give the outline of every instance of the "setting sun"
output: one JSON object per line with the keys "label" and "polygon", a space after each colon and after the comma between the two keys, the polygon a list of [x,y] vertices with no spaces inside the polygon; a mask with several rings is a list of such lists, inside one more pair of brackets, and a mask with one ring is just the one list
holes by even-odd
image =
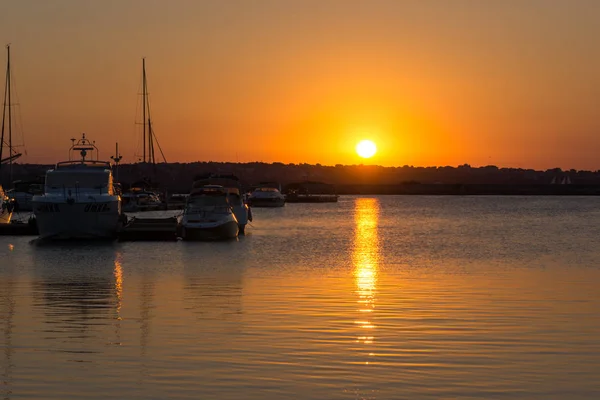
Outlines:
{"label": "setting sun", "polygon": [[374,142],[369,140],[361,140],[356,146],[356,151],[359,156],[363,158],[369,158],[376,154],[377,148]]}

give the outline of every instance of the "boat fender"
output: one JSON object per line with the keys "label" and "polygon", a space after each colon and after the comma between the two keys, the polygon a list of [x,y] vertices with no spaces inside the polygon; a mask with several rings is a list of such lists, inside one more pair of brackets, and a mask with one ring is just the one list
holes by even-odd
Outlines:
{"label": "boat fender", "polygon": [[251,207],[248,207],[248,219],[251,223],[253,220],[253,219]]}

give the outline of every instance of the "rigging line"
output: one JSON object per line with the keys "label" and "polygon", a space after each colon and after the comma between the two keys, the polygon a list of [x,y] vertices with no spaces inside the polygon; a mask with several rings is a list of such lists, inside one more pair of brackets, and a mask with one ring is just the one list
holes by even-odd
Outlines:
{"label": "rigging line", "polygon": [[24,153],[27,155],[25,140],[25,133],[22,114],[21,111],[21,105],[19,95],[17,88],[18,87],[15,75],[11,69],[11,77],[12,94],[15,99],[12,103],[12,105],[18,119],[15,123],[15,125],[17,128],[17,132],[20,133],[21,143],[13,146],[16,147],[25,147]]}
{"label": "rigging line", "polygon": [[[154,139],[153,138],[153,142],[155,141],[157,146],[158,146],[160,153],[165,163],[167,163],[166,157],[165,157],[162,149],[159,143],[157,136],[152,128],[150,128],[149,131],[149,135],[152,135]],[[150,115],[150,101],[149,96],[146,97],[147,105],[148,113],[147,111],[148,121],[149,121],[151,120]],[[150,126],[150,122],[149,122],[149,126]]]}
{"label": "rigging line", "polygon": [[156,141],[156,143],[159,149],[161,155],[165,163],[167,163],[166,157],[165,157],[162,149],[159,143],[158,139],[152,130],[152,135],[153,135]]}

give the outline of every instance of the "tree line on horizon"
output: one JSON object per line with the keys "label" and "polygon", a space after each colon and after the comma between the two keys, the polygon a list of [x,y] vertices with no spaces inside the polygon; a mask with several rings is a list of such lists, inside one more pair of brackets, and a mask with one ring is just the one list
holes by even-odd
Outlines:
{"label": "tree line on horizon", "polygon": [[[369,165],[344,165],[326,166],[318,164],[294,164],[254,162],[245,163],[209,162],[147,164],[141,163],[119,165],[114,172],[117,180],[127,185],[146,179],[171,190],[181,190],[190,189],[194,176],[207,173],[232,174],[238,176],[245,185],[251,185],[266,181],[274,181],[285,185],[296,182],[312,181],[338,185],[388,185],[411,184],[526,184],[535,185],[560,183],[566,180],[572,184],[593,185],[600,184],[600,171],[550,169],[542,170],[515,168],[501,168],[492,165],[479,167],[472,167],[466,164],[455,167],[450,166],[436,167],[418,167],[412,166],[388,167]],[[28,180],[43,176],[52,165],[29,164],[14,163],[13,167],[13,180]],[[2,169],[0,178],[5,187],[10,187],[8,166]]]}

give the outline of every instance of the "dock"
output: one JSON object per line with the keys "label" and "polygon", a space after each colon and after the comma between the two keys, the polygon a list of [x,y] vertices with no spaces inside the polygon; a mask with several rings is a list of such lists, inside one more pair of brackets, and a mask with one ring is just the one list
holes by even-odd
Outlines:
{"label": "dock", "polygon": [[14,222],[6,224],[0,224],[0,235],[23,236],[37,236],[38,232],[37,227],[33,221],[33,223],[21,222]]}
{"label": "dock", "polygon": [[160,218],[140,218],[134,217],[117,233],[118,241],[177,241],[177,229],[178,225],[176,217]]}

